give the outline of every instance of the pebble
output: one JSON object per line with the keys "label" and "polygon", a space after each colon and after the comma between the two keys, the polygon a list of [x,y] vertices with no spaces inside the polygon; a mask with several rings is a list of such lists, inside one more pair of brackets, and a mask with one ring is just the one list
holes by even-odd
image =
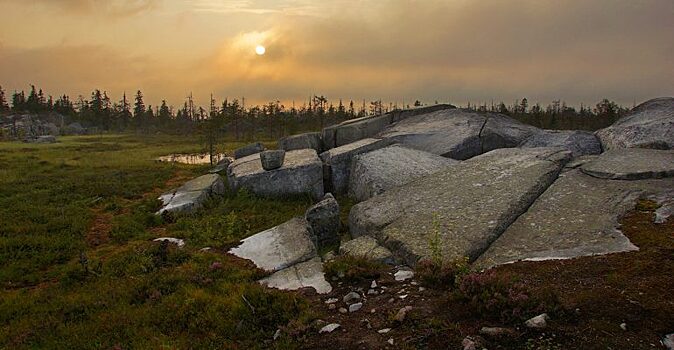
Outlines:
{"label": "pebble", "polygon": [[337,298],[330,298],[325,301],[326,304],[333,304],[339,301],[338,300]]}
{"label": "pebble", "polygon": [[408,297],[408,295],[406,294],[404,295],[400,295],[399,297],[400,299],[404,299]]}
{"label": "pebble", "polygon": [[373,314],[376,312],[376,308],[375,310],[374,308],[370,310],[370,313]]}
{"label": "pebble", "polygon": [[329,310],[333,310],[336,309],[336,305],[334,304],[329,304],[328,306]]}
{"label": "pebble", "polygon": [[343,314],[345,314],[349,311],[346,308],[340,307],[338,311]]}
{"label": "pebble", "polygon": [[167,237],[163,237],[161,238],[157,238],[152,241],[157,242],[165,242],[163,241],[170,243],[175,244],[179,247],[177,248],[181,248],[185,246],[185,241],[182,239]]}
{"label": "pebble", "polygon": [[465,337],[462,342],[463,350],[477,350],[477,344],[469,337]]}
{"label": "pebble", "polygon": [[361,309],[363,305],[363,304],[359,302],[360,303],[355,303],[350,305],[349,308],[349,312],[355,312]]}
{"label": "pebble", "polygon": [[627,330],[627,324],[625,323],[621,323],[620,326],[621,329],[625,331]]}
{"label": "pebble", "polygon": [[424,287],[420,287],[418,288],[419,292],[423,292],[427,289]]}
{"label": "pebble", "polygon": [[369,295],[374,295],[378,294],[376,290],[373,289],[369,289],[367,293]]}
{"label": "pebble", "polygon": [[512,329],[499,327],[482,327],[479,332],[480,334],[488,336],[495,337],[508,334],[513,334],[514,332]]}
{"label": "pebble", "polygon": [[549,317],[546,313],[539,315],[532,318],[526,321],[525,324],[528,328],[542,329],[547,327],[547,322],[550,318]]}
{"label": "pebble", "polygon": [[404,306],[406,307],[401,308],[394,317],[394,321],[400,322],[401,323],[405,320],[407,313],[411,311],[413,309],[412,306]]}
{"label": "pebble", "polygon": [[395,339],[392,338],[388,339],[387,343],[391,344],[389,345],[394,345],[394,340]]}
{"label": "pebble", "polygon": [[277,329],[273,337],[273,340],[275,340],[279,338],[281,334],[281,330],[279,329]]}
{"label": "pebble", "polygon": [[355,292],[350,292],[343,297],[343,302],[347,304],[351,304],[357,302],[361,300],[361,298],[359,294]]}
{"label": "pebble", "polygon": [[378,285],[377,284],[376,280],[373,280],[371,284],[370,288],[377,288]]}
{"label": "pebble", "polygon": [[337,329],[341,327],[341,325],[336,323],[332,323],[325,326],[319,331],[319,335],[321,333],[330,333]]}
{"label": "pebble", "polygon": [[661,340],[662,345],[664,345],[667,350],[674,350],[674,333],[671,333],[667,335]]}
{"label": "pebble", "polygon": [[385,334],[391,331],[391,328],[385,328],[377,331],[379,332],[377,333],[381,334]]}
{"label": "pebble", "polygon": [[390,298],[388,301],[388,303],[392,303],[396,300],[394,298]]}
{"label": "pebble", "polygon": [[413,278],[414,276],[414,272],[409,270],[400,270],[394,274],[394,279],[397,281],[402,281]]}

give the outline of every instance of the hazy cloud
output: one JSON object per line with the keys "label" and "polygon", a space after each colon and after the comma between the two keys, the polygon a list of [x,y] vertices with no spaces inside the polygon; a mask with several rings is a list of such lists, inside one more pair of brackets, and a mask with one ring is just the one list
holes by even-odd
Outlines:
{"label": "hazy cloud", "polygon": [[0,3],[19,3],[46,6],[55,8],[71,14],[80,14],[91,15],[93,14],[115,16],[127,16],[140,14],[157,6],[163,0],[26,0],[0,0]]}

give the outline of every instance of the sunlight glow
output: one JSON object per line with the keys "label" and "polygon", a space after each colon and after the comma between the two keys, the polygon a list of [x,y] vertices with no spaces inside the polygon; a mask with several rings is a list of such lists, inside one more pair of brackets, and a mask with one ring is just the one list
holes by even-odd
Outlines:
{"label": "sunlight glow", "polygon": [[256,54],[260,56],[264,55],[266,53],[266,49],[265,47],[261,45],[257,45],[255,49]]}

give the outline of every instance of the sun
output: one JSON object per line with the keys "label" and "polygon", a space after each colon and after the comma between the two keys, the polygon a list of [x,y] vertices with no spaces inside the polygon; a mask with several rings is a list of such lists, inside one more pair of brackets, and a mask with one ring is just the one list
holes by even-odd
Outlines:
{"label": "sun", "polygon": [[266,49],[265,47],[261,45],[257,45],[255,49],[256,54],[260,56],[264,55],[266,53]]}

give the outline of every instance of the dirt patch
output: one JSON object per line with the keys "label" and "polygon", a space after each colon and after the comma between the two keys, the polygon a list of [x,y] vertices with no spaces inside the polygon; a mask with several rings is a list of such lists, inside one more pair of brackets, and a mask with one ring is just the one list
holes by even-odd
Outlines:
{"label": "dirt patch", "polygon": [[101,208],[92,209],[94,220],[86,236],[86,241],[89,247],[96,247],[109,242],[110,238],[109,236],[112,228],[112,221],[113,213],[106,211]]}
{"label": "dirt patch", "polygon": [[[445,349],[460,349],[463,338],[470,336],[489,349],[665,349],[660,340],[664,335],[674,332],[674,300],[672,292],[674,285],[674,219],[659,225],[653,223],[654,217],[653,208],[642,204],[637,209],[625,216],[621,222],[623,231],[641,250],[632,252],[564,260],[536,262],[521,262],[496,268],[496,273],[509,275],[526,286],[534,293],[554,293],[559,301],[559,308],[549,311],[551,320],[547,329],[538,331],[526,328],[520,320],[505,324],[471,311],[451,297],[452,290],[427,289],[413,281],[396,282],[391,274],[396,270],[392,268],[377,279],[377,294],[367,295],[371,281],[355,283],[332,281],[334,291],[328,296],[319,296],[305,291],[321,321],[304,334],[303,348],[357,349],[412,348]],[[337,310],[341,307],[349,308],[341,299],[350,291],[357,291],[364,298],[363,307],[359,311],[342,314]],[[508,327],[511,333],[499,337],[479,335],[479,329],[486,327]],[[318,334],[317,329],[328,323],[338,323],[342,327],[328,334]],[[413,307],[402,323],[393,319],[396,313],[405,306]],[[333,310],[324,302],[330,298],[338,299]],[[387,328],[392,329],[382,335],[378,331]]]}

